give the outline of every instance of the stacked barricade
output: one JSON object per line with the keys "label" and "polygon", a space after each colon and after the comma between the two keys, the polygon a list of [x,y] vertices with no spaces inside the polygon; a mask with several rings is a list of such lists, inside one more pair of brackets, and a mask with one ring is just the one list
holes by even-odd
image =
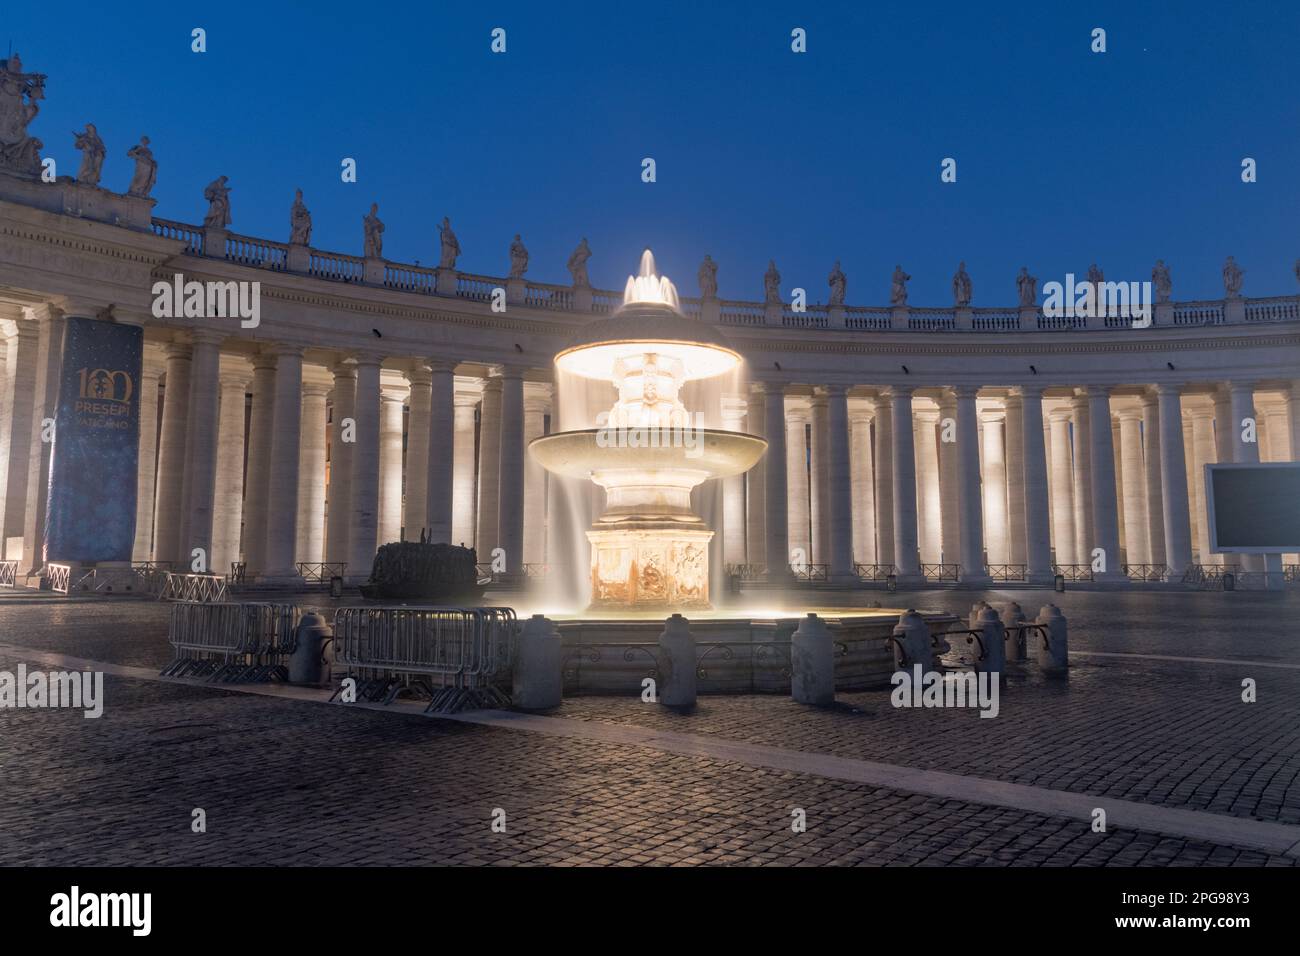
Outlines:
{"label": "stacked barricade", "polygon": [[518,625],[513,609],[496,607],[476,608],[358,606],[338,608],[334,618],[335,664],[346,669],[346,676],[356,681],[356,698],[388,704],[403,694],[429,698],[426,712],[453,713],[468,708],[509,706],[510,697],[496,685],[506,674]]}
{"label": "stacked barricade", "polygon": [[205,679],[212,682],[245,683],[288,680],[287,662],[294,649],[300,611],[297,605],[180,601],[173,603],[169,639],[174,649],[174,661],[161,671],[162,676]]}

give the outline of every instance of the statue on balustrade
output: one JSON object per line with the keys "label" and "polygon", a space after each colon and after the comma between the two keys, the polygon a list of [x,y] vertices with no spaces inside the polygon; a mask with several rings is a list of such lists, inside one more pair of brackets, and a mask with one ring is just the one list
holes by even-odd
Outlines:
{"label": "statue on balustrade", "polygon": [[765,303],[770,304],[781,304],[780,288],[781,277],[775,265],[774,260],[769,260],[769,265],[764,277]]}
{"label": "statue on balustrade", "polygon": [[149,147],[150,141],[147,136],[142,136],[139,144],[130,148],[126,155],[135,162],[135,169],[128,190],[128,195],[139,197],[148,197],[156,183],[157,169],[157,164]]}
{"label": "statue on balustrade", "polygon": [[310,213],[304,203],[302,189],[296,189],[295,199],[291,207],[290,218],[290,244],[306,246],[310,244],[310,239],[312,228],[312,221]]}
{"label": "statue on balustrade", "polygon": [[1087,274],[1088,282],[1093,286],[1094,296],[1094,301],[1100,302],[1101,286],[1104,281],[1104,275],[1101,269],[1093,262],[1089,267]]}
{"label": "statue on balustrade", "polygon": [[828,283],[830,287],[830,293],[829,304],[833,306],[843,306],[845,302],[847,281],[839,260],[837,260],[828,278]]}
{"label": "statue on balustrade", "polygon": [[716,299],[718,290],[717,279],[717,265],[707,253],[699,268],[697,276],[701,297],[705,299]]}
{"label": "statue on balustrade", "polygon": [[0,61],[0,168],[31,175],[39,175],[41,170],[40,150],[44,147],[41,141],[27,134],[27,128],[39,111],[39,101],[43,98],[45,75],[24,72],[20,56],[15,53],[5,61]]}
{"label": "statue on balustrade", "polygon": [[369,258],[382,258],[382,250],[384,225],[377,215],[378,204],[373,202],[369,213],[363,217],[364,240],[363,245],[364,257]]}
{"label": "statue on balustrade", "polygon": [[1300,259],[1297,259],[1294,268],[1294,273],[1298,283],[1300,283]]}
{"label": "statue on balustrade", "polygon": [[1159,259],[1153,269],[1152,280],[1156,293],[1156,302],[1166,302],[1170,301],[1172,289],[1172,281],[1170,271],[1162,259]]}
{"label": "statue on balustrade", "polygon": [[1233,256],[1229,255],[1226,261],[1222,272],[1226,298],[1239,298],[1243,284],[1244,271],[1237,264]]}
{"label": "statue on balustrade", "polygon": [[106,153],[105,145],[98,135],[95,125],[87,122],[85,129],[81,133],[74,132],[74,147],[82,152],[82,159],[76,179],[78,183],[97,187],[100,179],[103,161]]}
{"label": "statue on balustrade", "polygon": [[955,307],[964,308],[970,306],[973,291],[971,279],[966,270],[965,263],[961,261],[957,272],[954,276],[952,282],[952,289]]}
{"label": "statue on balustrade", "polygon": [[901,265],[896,265],[892,276],[891,293],[891,305],[896,307],[907,306],[907,291],[906,284],[912,277],[901,269]]}
{"label": "statue on balustrade", "polygon": [[229,177],[222,175],[208,185],[204,191],[204,197],[209,203],[209,209],[204,220],[204,229],[224,229],[232,222],[229,195],[231,189],[226,184]]}
{"label": "statue on balustrade", "polygon": [[509,252],[510,258],[510,267],[509,278],[519,279],[523,277],[527,270],[529,262],[529,254],[525,246],[522,242],[520,234],[516,234],[510,246]]}
{"label": "statue on balustrade", "polygon": [[1024,307],[1032,307],[1036,305],[1037,285],[1037,278],[1030,275],[1027,268],[1023,266],[1016,279],[1016,283],[1019,297],[1019,306]]}
{"label": "statue on balustrade", "polygon": [[438,228],[440,239],[440,259],[439,268],[448,269],[454,269],[461,249],[457,239],[450,225],[449,217],[445,216]]}
{"label": "statue on balustrade", "polygon": [[567,268],[571,275],[574,288],[589,288],[590,284],[587,267],[587,263],[592,254],[586,238],[584,236],[569,258],[567,264]]}

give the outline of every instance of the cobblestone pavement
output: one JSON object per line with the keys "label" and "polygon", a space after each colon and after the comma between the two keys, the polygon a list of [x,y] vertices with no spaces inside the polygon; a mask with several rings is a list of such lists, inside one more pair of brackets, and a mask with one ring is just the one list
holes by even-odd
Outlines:
{"label": "cobblestone pavement", "polygon": [[[71,711],[0,710],[0,864],[206,863],[763,864],[1294,865],[1295,860],[1124,829],[1094,835],[1082,821],[931,797],[640,747],[324,706],[108,676],[105,717],[90,721]],[[618,697],[568,699],[557,714],[943,770],[1021,783],[1280,822],[1300,821],[1300,670],[1082,657],[1066,684],[1025,676],[1010,677],[998,719],[980,720],[973,711],[894,710],[886,692],[844,695],[835,711],[812,711],[777,696],[708,697],[688,716]],[[1125,595],[1036,592],[1029,600],[1057,599],[1071,619],[1072,649],[1300,662],[1288,630],[1300,603],[1294,595]],[[0,604],[0,641],[151,668],[166,661],[165,608],[150,603],[46,604]],[[928,594],[922,606],[965,610],[975,594]],[[1258,680],[1259,703],[1240,703],[1241,677]],[[208,833],[191,833],[191,810],[206,810]],[[807,811],[807,833],[791,832],[793,808]],[[492,811],[505,810],[507,833],[491,832]],[[14,670],[18,659],[0,651],[0,669]]]}

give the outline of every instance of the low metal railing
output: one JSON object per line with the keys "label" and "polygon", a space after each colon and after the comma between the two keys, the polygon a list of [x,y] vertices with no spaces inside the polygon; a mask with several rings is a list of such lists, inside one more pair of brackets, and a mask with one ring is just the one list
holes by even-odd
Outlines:
{"label": "low metal railing", "polygon": [[962,566],[958,564],[921,564],[921,571],[923,579],[927,582],[959,582]]}
{"label": "low metal railing", "polygon": [[343,577],[347,566],[345,562],[327,562],[323,563],[297,563],[296,567],[298,573],[306,582],[328,584],[333,577]]}
{"label": "low metal railing", "polygon": [[1091,565],[1085,564],[1058,564],[1053,566],[1053,575],[1062,576],[1066,582],[1092,582],[1094,578],[1094,573]]}
{"label": "low metal railing", "polygon": [[994,564],[987,566],[988,574],[995,583],[1024,581],[1027,577],[1027,564]]}
{"label": "low metal railing", "polygon": [[246,583],[247,573],[247,566],[246,562],[231,562],[230,571],[227,577],[228,584],[240,585]]}
{"label": "low metal railing", "polygon": [[1125,564],[1122,571],[1130,580],[1146,582],[1163,582],[1168,578],[1169,572],[1168,566],[1163,564]]}
{"label": "low metal railing", "polygon": [[170,677],[199,678],[210,681],[246,683],[288,679],[286,661],[296,648],[296,628],[301,615],[297,605],[179,601],[173,604],[168,639],[173,648],[174,659],[160,674]]}
{"label": "low metal railing", "polygon": [[180,601],[209,603],[222,602],[228,597],[227,582],[223,576],[215,574],[199,574],[167,572],[164,585],[159,594],[159,601]]}
{"label": "low metal railing", "polygon": [[829,564],[803,564],[801,565],[790,565],[790,571],[796,581],[815,583],[829,581]]}
{"label": "low metal railing", "polygon": [[875,564],[855,563],[855,574],[864,581],[884,581],[897,574],[897,567],[892,564]]}
{"label": "low metal railing", "polygon": [[51,590],[59,593],[68,594],[71,587],[71,565],[59,563],[49,563],[47,567],[47,575]]}
{"label": "low metal railing", "polygon": [[16,588],[18,560],[4,560],[0,562],[0,587]]}

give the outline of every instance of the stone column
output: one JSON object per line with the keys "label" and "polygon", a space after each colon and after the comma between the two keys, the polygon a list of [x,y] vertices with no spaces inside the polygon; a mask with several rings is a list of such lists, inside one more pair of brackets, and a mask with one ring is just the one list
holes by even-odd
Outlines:
{"label": "stone column", "polygon": [[1290,429],[1290,444],[1292,460],[1300,460],[1300,380],[1293,380],[1290,384],[1288,398],[1288,414]]}
{"label": "stone column", "polygon": [[829,564],[831,527],[829,501],[831,477],[829,467],[828,407],[827,396],[824,388],[817,388],[811,401],[810,456],[810,524],[812,531],[810,561],[815,564]]}
{"label": "stone column", "polygon": [[[1026,519],[1025,460],[1022,398],[1019,393],[1013,393],[1005,399],[1005,470],[1007,486],[1007,549],[1008,563],[1015,565],[1027,564],[1026,539]],[[1041,421],[1038,436],[1040,449],[1042,446]]]}
{"label": "stone column", "polygon": [[1145,508],[1147,479],[1145,465],[1142,455],[1142,411],[1140,407],[1124,407],[1119,413],[1126,536],[1129,562],[1135,564],[1153,564],[1148,541],[1148,522]]}
{"label": "stone column", "polygon": [[500,447],[499,454],[500,482],[499,513],[499,545],[505,553],[506,572],[512,575],[522,573],[524,528],[524,427],[523,368],[504,365],[502,372]]}
{"label": "stone column", "polygon": [[49,484],[52,443],[42,440],[43,419],[56,419],[59,382],[61,374],[63,341],[66,322],[64,310],[51,304],[31,310],[39,325],[36,379],[32,418],[32,453],[29,460],[26,503],[24,517],[24,562],[33,573],[44,567],[44,534]]}
{"label": "stone column", "polygon": [[884,391],[876,398],[874,427],[875,477],[878,563],[885,565],[895,565],[893,471],[893,424],[892,395]]}
{"label": "stone column", "polygon": [[[332,413],[329,448],[330,462],[328,492],[328,520],[326,542],[326,560],[330,563],[347,563],[350,557],[348,539],[353,509],[351,490],[353,451],[355,444],[355,401],[356,373],[354,365],[338,362],[333,369]],[[344,441],[345,428],[349,441]]]}
{"label": "stone column", "polygon": [[1088,400],[1091,448],[1091,484],[1093,507],[1093,547],[1103,549],[1105,556],[1105,572],[1096,575],[1095,580],[1125,580],[1120,562],[1118,511],[1115,489],[1115,466],[1110,423],[1110,400],[1107,388],[1092,386],[1084,390]]}
{"label": "stone column", "polygon": [[1053,512],[1052,516],[1056,545],[1057,564],[1068,564],[1077,563],[1078,549],[1075,532],[1075,509],[1071,437],[1071,413],[1069,409],[1059,408],[1050,413],[1052,470],[1051,479]]}
{"label": "stone column", "polygon": [[961,528],[961,578],[962,582],[985,583],[990,581],[984,558],[983,521],[981,494],[979,443],[979,427],[977,407],[977,387],[964,386],[954,389],[957,402],[957,416],[958,504]]}
{"label": "stone column", "polygon": [[267,511],[265,567],[259,577],[260,581],[289,585],[302,583],[294,561],[297,538],[299,460],[301,440],[302,390],[302,347],[278,344],[273,348],[276,358],[273,406],[274,437],[271,448]]}
{"label": "stone column", "polygon": [[[146,562],[153,559],[153,545],[156,472],[158,445],[159,388],[163,367],[155,362],[152,350],[146,345],[139,396],[140,431],[138,457],[136,526],[133,554],[133,562]],[[0,530],[0,547],[2,547],[4,535]],[[241,448],[242,444],[242,419],[241,415]],[[242,468],[242,452],[240,462]]]}
{"label": "stone column", "polygon": [[1009,563],[1009,519],[1007,501],[1007,464],[1004,433],[1005,413],[991,410],[982,415],[984,443],[983,474],[983,495],[984,521],[988,559],[990,564],[1004,565]]}
{"label": "stone column", "polygon": [[943,564],[961,564],[959,498],[959,471],[956,435],[957,404],[951,390],[944,390],[940,402],[939,422],[941,439],[946,435],[947,439],[938,442],[941,492],[941,548]]}
{"label": "stone column", "polygon": [[457,388],[454,401],[453,492],[451,543],[471,548],[476,546],[477,510],[476,450],[476,414],[482,391],[476,387],[470,390]]}
{"label": "stone column", "polygon": [[[722,479],[723,515],[723,564],[744,564],[746,551],[745,492],[743,473]],[[725,430],[741,432],[746,410],[746,400],[740,396],[723,396],[721,409],[722,425]]]}
{"label": "stone column", "polygon": [[873,415],[870,409],[860,406],[851,406],[849,412],[850,434],[852,511],[853,517],[853,551],[855,563],[877,564],[875,484],[871,429]]}
{"label": "stone column", "polygon": [[768,580],[783,581],[788,577],[789,552],[788,517],[786,426],[784,395],[782,385],[765,384],[758,387],[764,392],[765,435],[768,445],[765,461],[766,510],[765,521],[765,551]]}
{"label": "stone column", "polygon": [[[1242,463],[1257,463],[1261,460],[1258,441],[1260,425],[1254,404],[1254,383],[1233,381],[1228,384],[1229,401],[1231,414],[1229,441],[1232,453],[1232,461]],[[1242,554],[1240,558],[1243,571],[1266,571],[1265,554]],[[1243,441],[1244,424],[1247,418],[1255,423],[1255,442]]]}
{"label": "stone column", "polygon": [[[527,450],[530,443],[546,433],[546,416],[551,401],[551,386],[546,383],[525,383],[524,400],[524,520],[523,561],[527,564],[543,564],[546,560],[546,539],[549,521],[547,509],[546,471]],[[741,508],[744,503],[742,486]],[[736,480],[743,482],[743,477]]]}
{"label": "stone column", "polygon": [[916,586],[922,582],[917,543],[917,514],[915,460],[912,418],[912,387],[896,386],[891,389],[892,407],[892,475],[894,550],[894,563],[897,569],[897,581],[900,586]]}
{"label": "stone column", "polygon": [[381,403],[380,367],[382,360],[379,356],[362,354],[357,357],[354,411],[356,444],[352,450],[351,500],[352,510],[348,536],[348,564],[346,578],[349,583],[361,583],[368,579],[376,553],[378,540]]}
{"label": "stone column", "polygon": [[1016,497],[1023,503],[1024,543],[1024,558],[1027,580],[1031,583],[1044,583],[1052,579],[1050,532],[1050,498],[1043,424],[1042,388],[1024,386],[1009,407],[1009,423],[1013,407],[1020,422],[1019,456],[1022,462],[1021,466],[1012,465],[1011,474],[1021,476],[1023,494],[1016,496],[1014,485],[1011,491],[1014,515]]}
{"label": "stone column", "polygon": [[[271,461],[274,430],[274,399],[276,358],[272,351],[266,350],[256,356],[253,362],[252,402],[248,434],[248,454],[244,495],[244,520],[243,551],[248,580],[261,575],[266,567],[266,552]],[[166,404],[164,404],[164,443],[166,439]],[[162,467],[160,462],[160,490],[162,485]]]}
{"label": "stone column", "polygon": [[937,412],[926,409],[914,412],[913,421],[914,446],[916,455],[918,544],[920,551],[920,559],[923,564],[938,564],[941,552],[941,531],[939,457],[936,427],[940,416]]}
{"label": "stone column", "polygon": [[1161,477],[1158,404],[1155,395],[1147,391],[1143,396],[1142,415],[1143,459],[1145,478],[1145,506],[1147,517],[1147,537],[1151,563],[1158,565],[1166,565]]}
{"label": "stone column", "polygon": [[407,373],[409,392],[409,409],[405,469],[405,504],[404,523],[406,539],[418,541],[423,531],[431,526],[428,518],[429,494],[429,466],[446,461],[450,465],[446,453],[430,456],[431,442],[435,442],[440,438],[432,433],[431,418],[432,370],[426,362],[417,359]]}
{"label": "stone column", "polygon": [[1191,541],[1186,474],[1182,436],[1182,421],[1180,385],[1158,385],[1156,389],[1158,405],[1161,463],[1161,481],[1163,492],[1163,515],[1165,534],[1166,563],[1169,567],[1171,580],[1180,580],[1191,561]]}
{"label": "stone column", "polygon": [[326,398],[333,384],[327,381],[309,381],[302,384],[302,391],[297,524],[296,531],[295,562],[316,564],[324,561],[326,482],[326,449],[327,421]]}
{"label": "stone column", "polygon": [[181,559],[188,568],[193,568],[194,551],[201,551],[204,565],[210,573],[228,573],[228,568],[222,569],[212,564],[213,512],[218,446],[218,423],[220,411],[220,344],[225,336],[206,330],[193,332],[188,426],[186,471],[184,481],[186,514],[183,525],[185,537],[179,549]]}
{"label": "stone column", "polygon": [[[1112,460],[1114,464],[1114,478],[1119,547],[1122,556],[1128,554],[1128,541],[1125,528],[1125,506],[1123,490],[1124,480],[1119,421],[1117,415],[1112,415],[1110,420],[1112,443]],[[1127,563],[1133,559],[1125,557],[1123,563]]]}
{"label": "stone column", "polygon": [[1216,456],[1214,462],[1219,463],[1234,462],[1234,443],[1240,439],[1234,439],[1234,433],[1239,434],[1240,425],[1239,420],[1234,428],[1232,411],[1230,405],[1230,393],[1226,387],[1219,387],[1214,393],[1215,452]]}
{"label": "stone column", "polygon": [[1222,564],[1222,555],[1211,554],[1206,504],[1205,465],[1214,462],[1216,457],[1213,409],[1197,405],[1189,405],[1188,412],[1192,427],[1192,448],[1191,467],[1186,479],[1195,517],[1194,528],[1199,563],[1205,565]]}
{"label": "stone column", "polygon": [[[433,360],[430,364],[430,411],[426,430],[427,442],[422,458],[413,457],[408,449],[408,476],[417,468],[427,471],[427,479],[423,484],[425,523],[433,542],[459,543],[453,537],[453,504],[456,445],[455,361]],[[408,478],[408,499],[420,489],[413,490]],[[472,441],[472,417],[470,431]],[[472,446],[470,453],[472,467]]]}
{"label": "stone column", "polygon": [[785,425],[786,440],[788,503],[788,554],[798,550],[803,554],[803,563],[814,563],[810,514],[810,486],[809,463],[806,433],[810,415],[809,408],[799,399],[786,400]]}
{"label": "stone column", "polygon": [[847,582],[856,581],[853,557],[852,480],[850,458],[847,390],[843,385],[827,386],[827,425],[828,451],[827,472],[829,491],[826,501],[829,505],[829,574],[832,579]]}
{"label": "stone column", "polygon": [[478,560],[482,563],[491,561],[491,552],[499,545],[499,513],[502,381],[497,376],[485,379],[480,411],[477,528],[475,539]]}
{"label": "stone column", "polygon": [[[751,564],[762,567],[766,564],[766,515],[767,511],[766,490],[766,465],[761,461],[745,475],[747,518],[747,561]],[[765,436],[766,396],[760,387],[752,387],[748,398],[747,419],[747,429],[750,434],[760,437]]]}
{"label": "stone column", "polygon": [[240,560],[241,527],[243,512],[246,393],[251,380],[251,371],[241,357],[225,356],[220,372],[220,406],[218,432],[217,472],[213,508],[213,533],[210,569],[215,574],[230,574],[232,564]]}
{"label": "stone column", "polygon": [[380,451],[380,482],[378,544],[381,545],[402,540],[402,473],[404,418],[404,406],[407,395],[406,387],[386,385],[381,390]]}
{"label": "stone column", "polygon": [[[6,397],[0,418],[0,468],[5,476],[0,491],[3,496],[3,507],[0,511],[0,553],[12,561],[17,555],[6,550],[9,539],[23,539],[27,498],[27,485],[33,449],[33,435],[39,435],[39,429],[34,429],[33,415],[37,391],[37,376],[40,334],[39,324],[21,316],[15,319],[15,328],[5,341],[6,361]],[[23,554],[23,566],[30,567],[33,561],[30,555]],[[157,377],[155,373],[154,383],[156,396]]]}
{"label": "stone column", "polygon": [[173,342],[166,346],[166,378],[163,396],[162,423],[158,454],[158,465],[154,546],[155,559],[173,563],[178,571],[188,571],[190,562],[181,549],[182,501],[190,388],[191,360],[189,343]]}

